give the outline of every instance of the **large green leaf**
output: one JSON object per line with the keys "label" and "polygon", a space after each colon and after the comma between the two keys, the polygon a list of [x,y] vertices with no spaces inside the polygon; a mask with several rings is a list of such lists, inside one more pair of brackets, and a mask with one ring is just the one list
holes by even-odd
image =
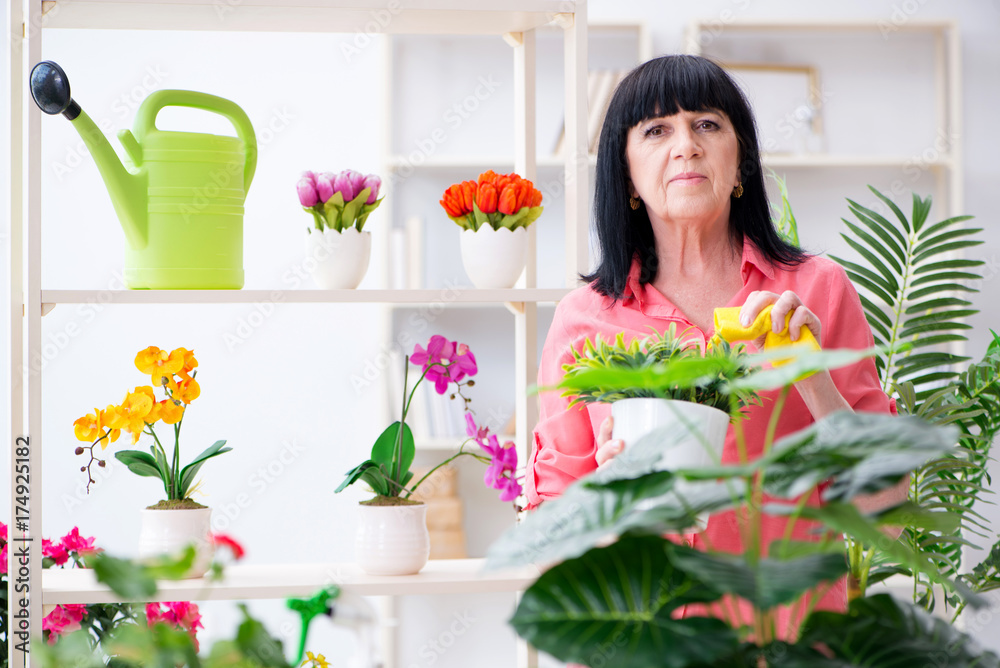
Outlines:
{"label": "large green leaf", "polygon": [[672,562],[673,543],[655,536],[625,538],[608,547],[590,550],[582,556],[559,564],[544,573],[525,593],[510,623],[521,637],[537,648],[561,660],[595,665],[598,660],[606,662],[613,656],[613,665],[623,668],[681,668],[701,663],[711,663],[734,652],[738,648],[736,633],[720,620],[703,617],[674,618],[674,613],[684,604],[713,602],[720,597],[720,591],[710,583],[696,579]]}
{"label": "large green leaf", "polygon": [[751,564],[744,555],[735,555],[712,553],[678,547],[671,559],[674,564],[704,582],[711,582],[714,587],[748,600],[761,610],[768,610],[778,605],[791,603],[820,583],[836,579],[847,572],[847,561],[841,544],[839,553],[814,554],[787,560],[765,558]]}
{"label": "large green leaf", "polygon": [[397,436],[398,438],[401,423],[397,421],[388,426],[377,439],[372,449],[371,459],[381,465],[387,473],[389,478],[393,480],[401,479],[403,474],[409,471],[415,455],[414,437],[408,425],[403,424],[401,449],[397,459]]}
{"label": "large green leaf", "polygon": [[196,475],[205,461],[209,459],[232,450],[232,447],[224,447],[227,441],[223,440],[219,440],[200,454],[190,463],[181,470],[181,478],[179,492],[180,498],[186,498],[191,485]]}
{"label": "large green leaf", "polygon": [[146,600],[157,592],[156,579],[181,579],[190,570],[196,555],[195,547],[191,544],[179,556],[169,556],[153,560],[145,564],[114,557],[103,552],[97,554],[88,562],[88,566],[93,568],[97,581],[107,585],[119,597],[126,600]]}
{"label": "large green leaf", "polygon": [[948,452],[957,441],[958,429],[946,426],[930,426],[920,419],[882,414],[843,411],[830,415],[808,427],[778,441],[763,462],[765,492],[783,498],[795,498],[822,482],[833,479],[822,495],[826,501],[846,500],[861,494],[870,494],[894,485],[908,473],[928,460]]}
{"label": "large green leaf", "polygon": [[[869,668],[997,668],[1000,664],[997,654],[980,649],[973,639],[946,622],[930,615],[912,605],[899,603],[888,593],[852,600],[848,614],[815,611],[806,621],[798,645],[803,647],[826,646],[834,656],[826,662],[812,664],[818,668],[858,666]],[[773,666],[786,668],[786,664],[778,662]]]}
{"label": "large green leaf", "polygon": [[149,454],[141,451],[131,450],[123,450],[115,453],[115,457],[124,464],[129,470],[138,475],[146,477],[160,477],[165,479],[169,474],[169,469],[161,471],[158,465],[156,458]]}
{"label": "large green leaf", "polygon": [[615,457],[611,464],[570,485],[560,497],[545,502],[519,525],[510,529],[491,546],[487,555],[487,569],[550,563],[579,556],[611,537],[638,530],[658,535],[669,532],[678,533],[695,525],[699,513],[716,512],[733,507],[743,498],[744,486],[717,482],[685,482],[679,490],[676,476],[662,468],[663,450],[679,442],[684,436],[675,429],[664,428],[653,431]]}

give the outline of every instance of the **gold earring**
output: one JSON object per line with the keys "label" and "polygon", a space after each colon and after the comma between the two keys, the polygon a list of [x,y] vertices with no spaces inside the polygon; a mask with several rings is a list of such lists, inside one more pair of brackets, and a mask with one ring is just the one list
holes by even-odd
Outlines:
{"label": "gold earring", "polygon": [[630,196],[629,201],[630,208],[634,211],[639,209],[641,202],[641,200],[634,197]]}
{"label": "gold earring", "polygon": [[741,182],[740,181],[733,191],[733,198],[740,198],[743,194],[744,190]]}

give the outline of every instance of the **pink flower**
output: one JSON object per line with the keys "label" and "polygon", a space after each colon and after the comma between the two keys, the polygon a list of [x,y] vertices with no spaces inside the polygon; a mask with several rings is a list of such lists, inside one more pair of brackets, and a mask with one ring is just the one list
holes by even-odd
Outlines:
{"label": "pink flower", "polygon": [[201,616],[197,605],[189,602],[167,602],[165,603],[149,603],[146,607],[147,625],[152,626],[158,623],[168,624],[178,629],[187,631],[193,640],[195,650],[199,651],[199,643],[196,630],[204,628],[201,622]]}
{"label": "pink flower", "polygon": [[232,552],[235,560],[239,560],[244,556],[245,552],[243,546],[229,536],[224,534],[212,534],[211,538],[215,545],[220,545],[228,547]]}
{"label": "pink flower", "polygon": [[466,344],[460,344],[448,340],[444,337],[439,335],[433,335],[428,343],[426,350],[417,343],[410,358],[412,363],[422,367],[428,380],[433,380],[435,384],[435,389],[438,394],[445,394],[450,381],[457,383],[466,377],[475,375],[478,371],[474,355]]}
{"label": "pink flower", "polygon": [[7,560],[8,545],[5,543],[1,549],[0,547],[0,575],[7,574]]}
{"label": "pink flower", "polygon": [[60,635],[80,629],[82,620],[87,615],[87,606],[83,604],[68,604],[64,605],[57,605],[55,609],[43,619],[43,631],[50,631],[47,640],[48,644],[53,644]]}
{"label": "pink flower", "polygon": [[7,525],[0,521],[0,541],[7,542],[8,538],[8,532]]}
{"label": "pink flower", "polygon": [[75,552],[78,554],[84,554],[97,551],[94,546],[95,538],[85,538],[80,536],[78,527],[74,527],[67,535],[63,537],[61,543],[63,548],[68,552]]}
{"label": "pink flower", "polygon": [[42,545],[43,557],[52,558],[55,564],[60,566],[66,563],[70,557],[64,546],[60,543],[58,544],[43,538]]}
{"label": "pink flower", "polygon": [[366,188],[372,188],[366,203],[369,205],[374,203],[378,197],[379,192],[381,185],[381,179],[377,176],[373,174],[365,176],[362,185],[362,190]]}
{"label": "pink flower", "polygon": [[466,412],[465,416],[466,422],[466,434],[482,447],[486,448],[487,440],[489,433],[489,429],[485,427],[479,427],[475,422],[471,412]]}
{"label": "pink flower", "polygon": [[311,179],[303,178],[298,181],[296,188],[300,202],[303,207],[311,207],[315,205],[319,202],[319,196],[315,184]]}
{"label": "pink flower", "polygon": [[334,182],[334,190],[341,193],[346,204],[355,198],[358,190],[355,186],[355,180],[350,176],[353,172],[350,170],[344,170],[337,175]]}
{"label": "pink flower", "polygon": [[489,435],[488,445],[482,445],[483,449],[491,456],[492,460],[484,475],[484,482],[487,486],[501,491],[500,501],[514,501],[522,492],[522,488],[515,476],[517,465],[517,453],[513,443],[508,441],[502,447],[495,435]]}
{"label": "pink flower", "polygon": [[335,175],[329,172],[324,172],[316,178],[316,190],[320,201],[324,203],[332,197],[335,191],[334,188]]}

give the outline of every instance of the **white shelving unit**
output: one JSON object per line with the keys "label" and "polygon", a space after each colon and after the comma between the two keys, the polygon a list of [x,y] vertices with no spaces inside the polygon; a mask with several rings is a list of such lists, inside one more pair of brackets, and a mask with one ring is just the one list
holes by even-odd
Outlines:
{"label": "white shelving unit", "polygon": [[961,67],[960,33],[956,22],[909,20],[898,24],[872,21],[762,21],[744,19],[726,22],[722,29],[716,21],[694,21],[688,27],[685,37],[685,50],[689,53],[719,58],[720,45],[735,39],[780,40],[789,36],[830,36],[843,42],[843,48],[850,49],[855,38],[879,36],[884,41],[896,36],[928,36],[931,45],[934,88],[933,108],[929,110],[901,108],[900,112],[933,113],[935,137],[947,137],[947,151],[935,150],[931,156],[860,154],[825,152],[764,155],[764,162],[767,167],[790,169],[829,169],[880,168],[901,170],[918,165],[934,173],[936,182],[935,202],[945,201],[947,217],[961,214],[963,205]]}
{"label": "white shelving unit", "polygon": [[[29,374],[21,361],[41,354],[43,315],[61,304],[99,303],[160,305],[177,304],[241,304],[279,298],[290,303],[328,304],[365,303],[401,304],[450,303],[456,305],[505,304],[514,316],[517,445],[526,454],[530,432],[537,420],[536,401],[525,392],[536,376],[538,303],[556,301],[575,285],[578,272],[588,266],[586,133],[587,57],[586,7],[585,0],[506,0],[501,6],[481,0],[395,0],[392,18],[381,30],[387,33],[501,35],[512,46],[515,98],[513,168],[532,180],[537,170],[535,131],[535,31],[544,26],[556,26],[563,35],[566,122],[565,165],[565,287],[536,290],[533,259],[521,286],[513,290],[455,291],[443,300],[441,290],[379,290],[338,291],[305,290],[187,291],[43,290],[41,284],[41,114],[27,94],[28,72],[41,58],[41,45],[47,28],[180,31],[351,32],[385,7],[383,0],[302,0],[293,6],[279,0],[239,0],[237,9],[220,22],[218,0],[13,0],[8,6],[10,73],[10,241],[11,319],[9,369],[11,443],[24,436],[30,439],[31,494],[28,501],[29,531],[17,528],[15,486],[11,485],[10,541],[34,541],[29,564],[31,593],[29,609],[32,635],[41,635],[42,605],[109,601],[110,594],[84,571],[43,571],[41,562],[42,510],[42,374]],[[400,579],[363,576],[353,564],[279,565],[232,567],[221,584],[195,581],[162,584],[161,600],[271,598],[309,594],[333,580],[363,595],[438,594],[522,590],[538,573],[481,574],[481,560],[434,561],[419,575]],[[523,645],[519,650],[519,665],[536,665],[533,651]],[[11,645],[11,667],[23,667],[26,658]]]}

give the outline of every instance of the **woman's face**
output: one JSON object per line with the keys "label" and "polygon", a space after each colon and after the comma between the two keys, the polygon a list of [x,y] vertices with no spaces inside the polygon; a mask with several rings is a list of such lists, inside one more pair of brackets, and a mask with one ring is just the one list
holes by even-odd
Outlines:
{"label": "woman's face", "polygon": [[626,152],[632,186],[632,195],[642,200],[652,220],[705,223],[728,222],[730,199],[733,190],[739,182],[739,149],[736,133],[727,115],[720,111],[701,111],[695,112],[680,110],[677,114],[644,120],[629,131]]}

